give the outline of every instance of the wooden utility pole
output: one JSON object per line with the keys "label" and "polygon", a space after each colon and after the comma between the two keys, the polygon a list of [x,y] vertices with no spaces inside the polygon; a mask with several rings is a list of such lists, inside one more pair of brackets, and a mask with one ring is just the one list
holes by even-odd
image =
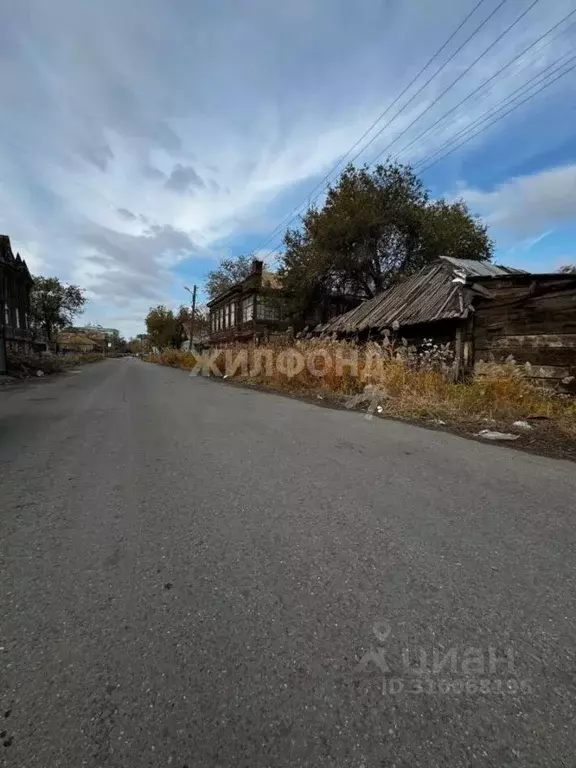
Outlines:
{"label": "wooden utility pole", "polygon": [[190,325],[190,336],[189,349],[191,349],[193,345],[194,324],[195,320],[196,302],[197,287],[195,283],[193,287],[192,298],[192,311]]}

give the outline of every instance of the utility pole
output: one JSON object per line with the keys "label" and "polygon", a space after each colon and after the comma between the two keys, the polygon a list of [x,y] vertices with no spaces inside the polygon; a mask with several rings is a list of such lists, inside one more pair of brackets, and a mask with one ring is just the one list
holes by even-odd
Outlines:
{"label": "utility pole", "polygon": [[189,348],[191,351],[193,344],[193,338],[195,317],[197,288],[196,284],[194,284],[192,292],[188,287],[184,286],[187,291],[192,294],[192,310],[190,324],[190,337]]}

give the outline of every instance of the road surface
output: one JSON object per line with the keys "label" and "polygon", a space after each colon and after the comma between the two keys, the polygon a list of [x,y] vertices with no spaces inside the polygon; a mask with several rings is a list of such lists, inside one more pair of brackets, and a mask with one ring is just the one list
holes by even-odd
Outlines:
{"label": "road surface", "polygon": [[546,459],[347,411],[339,411],[207,380],[130,359],[119,359],[84,368],[78,373],[0,391],[1,713],[0,759],[17,768],[271,767],[442,768],[455,766],[574,767],[576,759],[575,566],[576,467],[571,463]]}

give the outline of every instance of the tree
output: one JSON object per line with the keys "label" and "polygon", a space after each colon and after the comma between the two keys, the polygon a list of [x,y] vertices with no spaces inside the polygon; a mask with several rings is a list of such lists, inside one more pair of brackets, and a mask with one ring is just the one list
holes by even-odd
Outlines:
{"label": "tree", "polygon": [[181,310],[176,316],[171,309],[167,309],[164,305],[160,305],[154,308],[151,308],[146,318],[146,326],[151,345],[161,350],[170,347],[178,349],[180,348],[185,338],[185,332]]}
{"label": "tree", "polygon": [[190,330],[193,329],[194,339],[199,339],[209,333],[210,329],[210,322],[208,309],[204,306],[197,307],[195,308],[193,324],[192,323],[192,311],[191,307],[181,306],[178,313],[178,317],[183,326],[186,338],[190,338]]}
{"label": "tree", "polygon": [[209,272],[205,284],[205,290],[211,300],[212,299],[237,283],[242,281],[250,275],[252,268],[252,261],[250,256],[246,255],[240,255],[234,258],[222,258],[218,268]]}
{"label": "tree", "polygon": [[30,298],[30,326],[34,337],[43,336],[49,344],[53,342],[57,333],[63,329],[71,325],[74,317],[82,313],[86,301],[81,288],[73,284],[65,285],[56,277],[48,278],[37,276],[34,280]]}
{"label": "tree", "polygon": [[147,353],[150,349],[150,342],[149,338],[147,334],[138,334],[137,336],[131,339],[127,343],[127,347],[129,352],[134,355]]}
{"label": "tree", "polygon": [[320,210],[313,207],[304,213],[300,230],[288,230],[284,238],[285,250],[281,258],[281,272],[284,286],[301,308],[327,300],[332,293],[351,294],[367,299],[419,270],[428,263],[443,255],[479,260],[491,259],[493,245],[485,226],[470,213],[464,201],[450,203],[443,199],[432,200],[428,192],[409,166],[389,162],[371,170],[350,165],[344,170],[335,186],[329,188],[324,206]]}

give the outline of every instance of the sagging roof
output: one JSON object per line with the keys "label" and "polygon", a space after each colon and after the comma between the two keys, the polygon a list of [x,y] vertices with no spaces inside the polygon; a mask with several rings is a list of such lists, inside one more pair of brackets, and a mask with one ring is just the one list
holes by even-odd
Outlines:
{"label": "sagging roof", "polygon": [[451,319],[465,318],[470,312],[472,289],[467,283],[469,278],[480,277],[500,277],[512,274],[524,274],[521,270],[465,259],[442,257],[419,272],[350,311],[317,328],[316,331],[330,333],[357,333],[367,330],[383,330],[397,323],[400,327]]}

